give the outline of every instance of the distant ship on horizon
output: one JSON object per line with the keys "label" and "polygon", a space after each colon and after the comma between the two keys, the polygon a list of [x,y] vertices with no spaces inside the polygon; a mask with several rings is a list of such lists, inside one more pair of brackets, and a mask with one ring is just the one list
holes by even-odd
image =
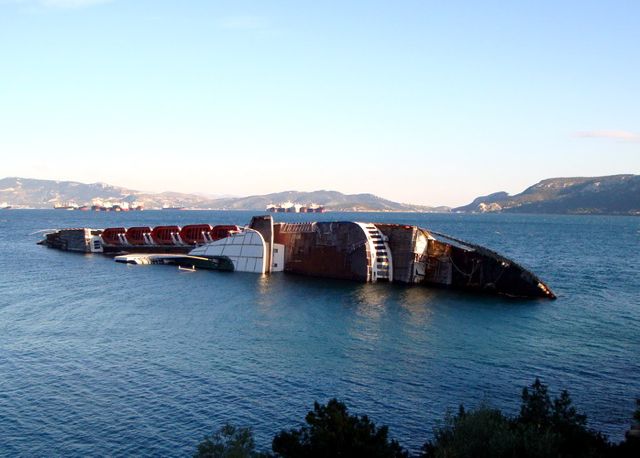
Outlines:
{"label": "distant ship on horizon", "polygon": [[90,211],[88,210],[97,211],[114,211],[118,212],[123,211],[140,211],[145,208],[140,204],[130,204],[126,202],[119,202],[115,203],[109,202],[104,202],[99,199],[94,199],[94,201],[91,205],[87,204],[80,206],[74,202],[55,203],[53,208],[57,210],[73,210]]}
{"label": "distant ship on horizon", "polygon": [[279,213],[325,213],[325,207],[314,203],[308,204],[302,204],[294,203],[289,201],[284,203],[276,204],[269,204],[266,208],[266,212]]}
{"label": "distant ship on horizon", "polygon": [[75,210],[79,208],[79,207],[76,203],[72,202],[65,202],[61,203],[55,203],[53,207],[54,209],[59,210]]}

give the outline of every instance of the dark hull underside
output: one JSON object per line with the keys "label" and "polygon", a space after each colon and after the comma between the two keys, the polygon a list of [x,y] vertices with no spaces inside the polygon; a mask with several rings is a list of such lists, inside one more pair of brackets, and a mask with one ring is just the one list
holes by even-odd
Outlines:
{"label": "dark hull underside", "polygon": [[436,265],[436,269],[442,269],[447,272],[446,276],[429,276],[425,278],[424,283],[429,284],[436,284],[471,291],[502,294],[515,297],[539,297],[555,299],[554,293],[533,273],[511,260],[490,250],[480,246],[469,244],[440,234],[430,233],[436,236],[437,240],[430,240],[429,247],[428,266]]}

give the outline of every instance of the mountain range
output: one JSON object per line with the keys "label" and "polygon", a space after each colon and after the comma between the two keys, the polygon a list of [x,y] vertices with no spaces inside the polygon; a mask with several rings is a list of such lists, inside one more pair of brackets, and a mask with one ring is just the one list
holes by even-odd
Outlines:
{"label": "mountain range", "polygon": [[51,208],[56,204],[90,205],[97,201],[115,204],[124,203],[142,205],[145,209],[162,208],[219,209],[238,210],[251,210],[264,211],[268,205],[289,202],[309,205],[313,203],[323,206],[330,211],[403,211],[407,212],[420,211],[424,212],[449,211],[449,207],[431,207],[394,202],[371,194],[345,194],[335,191],[319,191],[307,192],[289,191],[244,197],[230,197],[212,198],[207,195],[178,193],[174,192],[150,193],[99,183],[86,184],[78,182],[45,180],[14,177],[0,179],[0,202],[5,202],[12,207]]}
{"label": "mountain range", "polygon": [[249,210],[264,211],[268,205],[290,202],[308,205],[313,203],[324,206],[327,211],[469,212],[477,213],[496,212],[519,213],[582,214],[607,214],[640,215],[640,175],[627,174],[597,177],[554,178],[543,180],[520,193],[512,196],[506,192],[498,192],[476,198],[470,204],[452,209],[445,206],[426,206],[395,202],[370,194],[345,194],[335,191],[324,190],[309,192],[288,191],[244,197],[217,197],[205,195],[170,192],[150,193],[99,183],[88,184],[79,182],[46,180],[12,177],[0,179],[0,206],[8,205],[17,208],[51,208],[56,204],[74,203],[78,205],[91,204],[97,201],[114,204],[125,203],[140,205],[147,209],[166,208]]}
{"label": "mountain range", "polygon": [[591,177],[555,178],[543,180],[520,193],[512,196],[505,192],[499,192],[476,198],[471,204],[451,209],[455,212],[495,212],[518,213],[573,214],[607,214],[640,215],[640,175],[627,175]]}

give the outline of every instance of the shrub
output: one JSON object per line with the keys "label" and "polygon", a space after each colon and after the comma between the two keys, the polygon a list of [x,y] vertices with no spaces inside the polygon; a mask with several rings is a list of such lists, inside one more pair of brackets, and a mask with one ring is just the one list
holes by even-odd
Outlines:
{"label": "shrub", "polygon": [[252,458],[265,456],[255,452],[255,443],[251,428],[240,428],[227,424],[211,436],[207,436],[198,446],[195,458]]}
{"label": "shrub", "polygon": [[532,385],[523,389],[521,406],[519,416],[512,418],[505,417],[499,410],[483,405],[468,412],[461,406],[457,415],[447,417],[443,426],[435,430],[434,439],[423,446],[423,456],[431,458],[442,457],[464,458],[469,457],[523,457],[540,458],[565,457],[594,457],[605,456],[610,450],[610,443],[600,434],[586,428],[586,416],[577,412],[567,391],[563,391],[560,396],[551,401],[547,387],[537,379]]}
{"label": "shrub", "polygon": [[443,426],[435,428],[433,441],[427,442],[422,448],[423,457],[436,458],[457,457],[496,458],[513,456],[512,452],[515,447],[516,439],[508,418],[503,415],[500,411],[487,405],[483,405],[473,410],[467,412],[461,404],[457,415],[446,414]]}
{"label": "shrub", "polygon": [[610,445],[607,440],[601,433],[593,431],[586,427],[587,415],[580,414],[573,405],[568,391],[563,390],[560,395],[552,401],[549,396],[547,386],[542,384],[537,377],[530,389],[524,387],[522,395],[522,402],[519,416],[513,422],[525,437],[532,438],[522,445],[526,447],[533,441],[539,448],[553,452],[558,456],[569,457],[590,457],[604,456],[607,452]]}
{"label": "shrub", "polygon": [[295,457],[368,457],[377,458],[408,457],[407,452],[394,440],[389,440],[387,426],[378,427],[366,416],[350,415],[344,403],[332,398],[325,406],[314,402],[314,410],[309,412],[306,416],[306,425],[298,429],[293,429],[289,431],[282,431],[274,437],[272,445],[273,452],[278,456],[286,458]]}

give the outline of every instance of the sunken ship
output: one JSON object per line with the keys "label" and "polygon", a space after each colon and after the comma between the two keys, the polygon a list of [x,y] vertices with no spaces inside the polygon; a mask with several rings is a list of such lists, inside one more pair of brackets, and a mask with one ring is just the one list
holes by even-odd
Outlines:
{"label": "sunken ship", "polygon": [[282,272],[317,277],[369,282],[385,282],[440,287],[519,297],[555,299],[555,295],[548,286],[533,273],[511,260],[489,249],[417,226],[382,223],[370,223],[343,221],[333,222],[274,223],[272,216],[255,216],[247,226],[200,224],[196,225],[92,229],[88,228],[63,229],[46,234],[40,245],[63,250],[112,255],[117,262],[136,264],[168,264],[190,269],[199,268],[263,274]]}

